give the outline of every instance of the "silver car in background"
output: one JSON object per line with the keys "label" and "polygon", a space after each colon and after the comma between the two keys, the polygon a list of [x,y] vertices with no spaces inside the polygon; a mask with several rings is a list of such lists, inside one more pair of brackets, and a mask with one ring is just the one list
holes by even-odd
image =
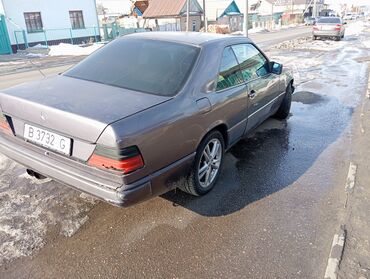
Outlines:
{"label": "silver car in background", "polygon": [[346,23],[342,21],[342,19],[338,17],[320,17],[316,22],[313,27],[312,33],[313,35],[313,40],[324,37],[325,38],[333,38],[339,41],[343,38],[344,38],[345,30],[345,25]]}

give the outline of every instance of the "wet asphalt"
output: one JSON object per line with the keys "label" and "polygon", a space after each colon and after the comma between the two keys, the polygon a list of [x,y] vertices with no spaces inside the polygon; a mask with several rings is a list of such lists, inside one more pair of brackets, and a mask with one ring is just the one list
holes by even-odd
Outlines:
{"label": "wet asphalt", "polygon": [[[289,119],[282,121],[269,119],[249,137],[239,142],[227,153],[221,177],[215,189],[204,197],[193,197],[177,190],[130,208],[120,209],[101,202],[94,206],[88,214],[89,219],[73,237],[60,237],[58,226],[50,228],[47,234],[46,245],[31,257],[23,257],[0,267],[0,278],[218,278],[323,278],[332,238],[338,227],[345,197],[343,189],[350,153],[352,116],[359,103],[367,82],[367,66],[357,60],[368,57],[369,51],[359,47],[362,36],[348,36],[340,49],[321,51],[300,50],[298,46],[294,51],[281,49],[271,51],[269,55],[281,58],[296,72],[296,90]],[[315,60],[317,64],[305,67],[304,62]]]}

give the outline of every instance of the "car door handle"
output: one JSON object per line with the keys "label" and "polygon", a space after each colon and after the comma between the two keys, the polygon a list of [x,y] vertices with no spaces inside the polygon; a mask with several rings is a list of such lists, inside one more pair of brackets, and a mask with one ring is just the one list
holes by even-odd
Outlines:
{"label": "car door handle", "polygon": [[250,99],[254,99],[256,96],[256,91],[252,90],[251,90],[248,95],[248,96]]}

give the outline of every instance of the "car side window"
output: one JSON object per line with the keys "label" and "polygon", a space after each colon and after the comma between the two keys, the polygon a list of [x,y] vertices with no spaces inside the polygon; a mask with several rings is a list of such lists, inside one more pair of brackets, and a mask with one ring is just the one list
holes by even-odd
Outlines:
{"label": "car side window", "polygon": [[239,63],[244,80],[247,81],[269,74],[269,68],[268,61],[260,51],[251,44],[240,44],[232,46],[232,47]]}
{"label": "car side window", "polygon": [[219,91],[230,87],[235,86],[244,82],[243,79],[238,62],[237,61],[234,53],[230,46],[224,49],[219,72],[218,77],[217,86],[216,90]]}

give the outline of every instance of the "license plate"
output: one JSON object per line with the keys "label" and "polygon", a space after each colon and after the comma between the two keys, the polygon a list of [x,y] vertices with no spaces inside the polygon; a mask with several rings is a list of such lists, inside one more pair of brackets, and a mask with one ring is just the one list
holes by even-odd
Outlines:
{"label": "license plate", "polygon": [[330,26],[322,26],[322,30],[329,31],[330,30],[334,30],[334,27]]}
{"label": "license plate", "polygon": [[24,138],[30,141],[45,147],[52,150],[68,155],[70,155],[71,147],[71,139],[60,135],[56,133],[37,127],[25,124],[24,134]]}

